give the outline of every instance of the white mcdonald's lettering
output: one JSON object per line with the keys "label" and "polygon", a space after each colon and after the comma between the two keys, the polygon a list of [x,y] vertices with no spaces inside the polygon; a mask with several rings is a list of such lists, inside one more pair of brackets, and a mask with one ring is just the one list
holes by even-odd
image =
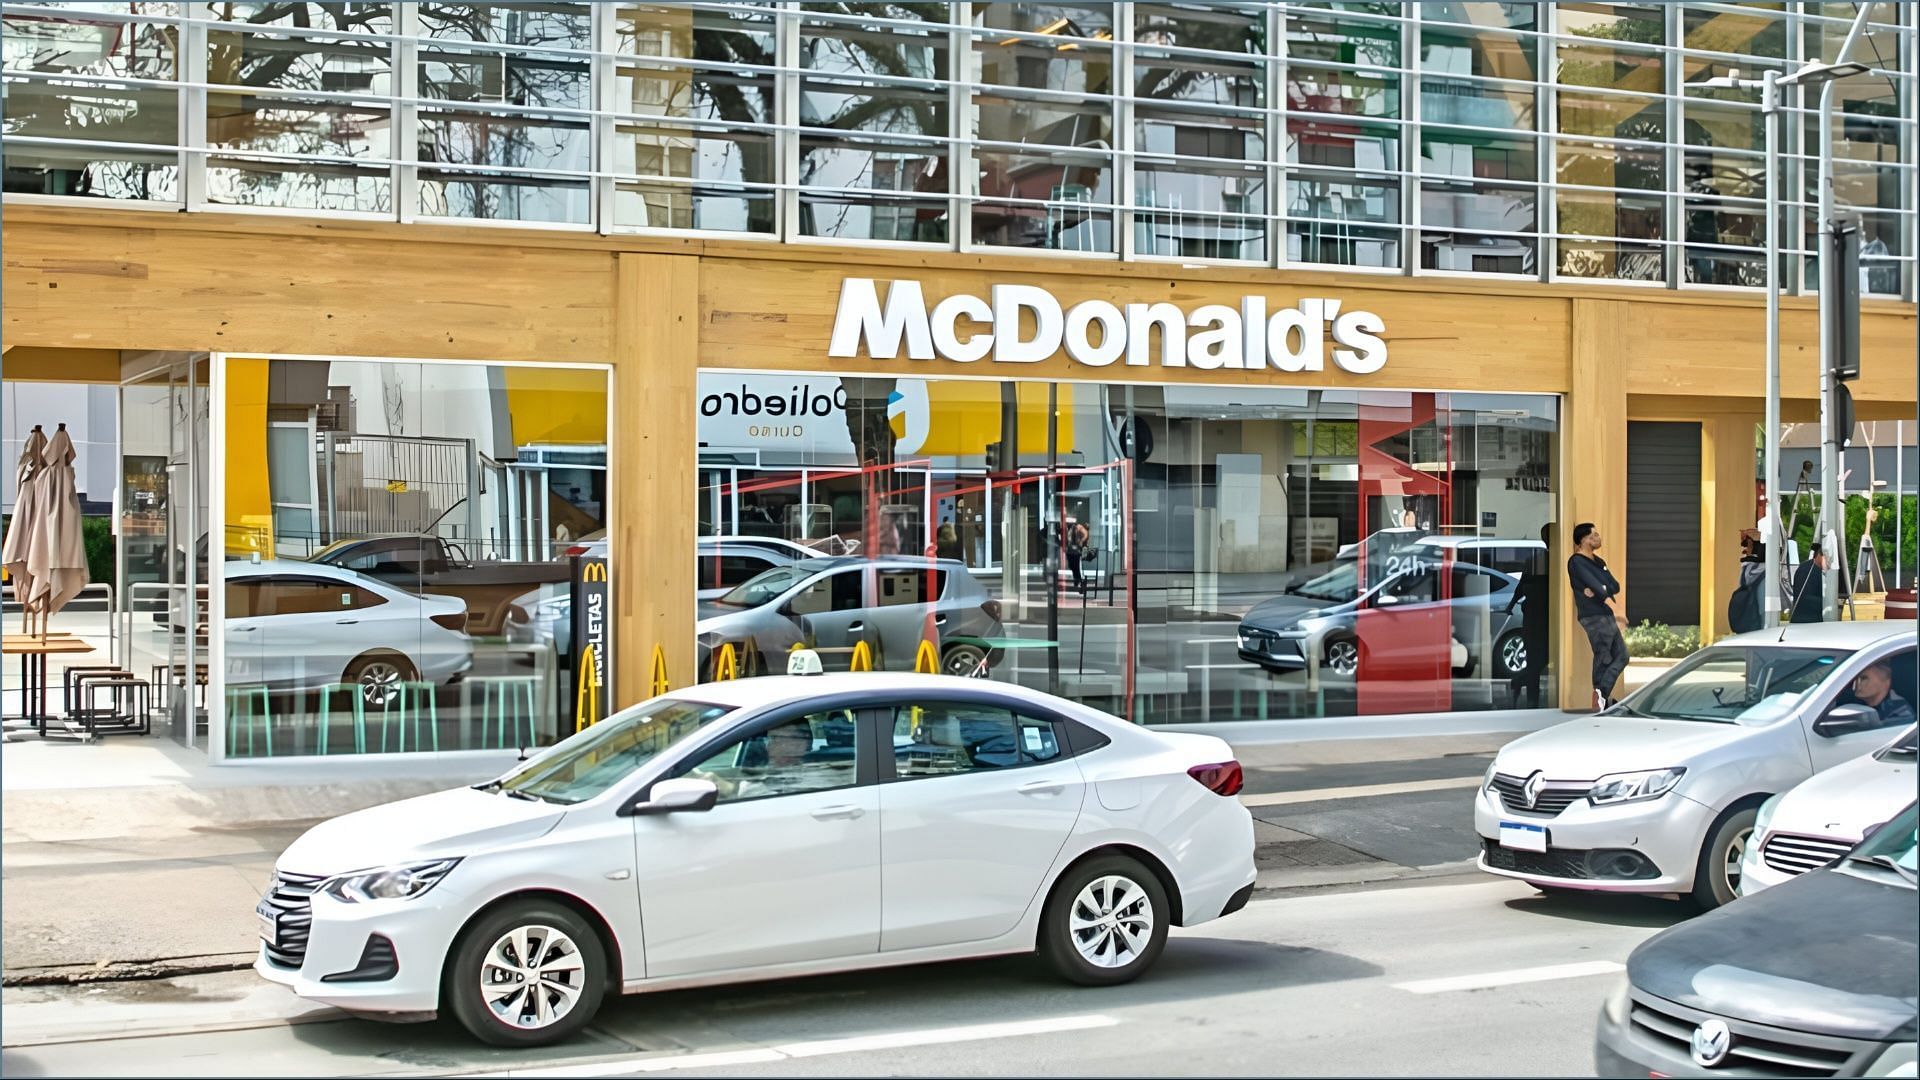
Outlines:
{"label": "white mcdonald's lettering", "polygon": [[1342,311],[1341,299],[1310,297],[1269,314],[1267,296],[1245,295],[1237,307],[1213,303],[1187,310],[1168,302],[1119,304],[1091,299],[1066,307],[1048,290],[1036,285],[993,284],[989,299],[963,293],[945,297],[929,308],[919,281],[889,281],[884,301],[874,278],[845,278],[842,285],[827,354],[837,358],[897,359],[904,348],[907,359],[970,363],[989,357],[996,363],[1034,363],[1063,350],[1074,364],[1100,368],[1123,360],[1127,366],[1149,366],[1157,353],[1160,366],[1218,370],[1278,370],[1297,374],[1325,371],[1332,337],[1331,363],[1348,374],[1365,375],[1381,371],[1389,357],[1383,318],[1367,310]]}

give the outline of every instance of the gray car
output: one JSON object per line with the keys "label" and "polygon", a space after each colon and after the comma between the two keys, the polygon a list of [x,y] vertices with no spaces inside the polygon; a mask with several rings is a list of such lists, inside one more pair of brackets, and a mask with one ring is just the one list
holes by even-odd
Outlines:
{"label": "gray car", "polygon": [[863,641],[873,655],[875,669],[911,670],[920,644],[929,631],[939,646],[942,672],[965,675],[981,673],[995,655],[994,641],[1001,633],[1000,606],[957,560],[906,556],[888,557],[841,556],[804,560],[764,572],[722,596],[702,603],[697,627],[699,672],[710,677],[721,644],[733,644],[743,674],[784,671],[789,650],[800,643],[819,651],[830,666],[849,667],[855,650]]}

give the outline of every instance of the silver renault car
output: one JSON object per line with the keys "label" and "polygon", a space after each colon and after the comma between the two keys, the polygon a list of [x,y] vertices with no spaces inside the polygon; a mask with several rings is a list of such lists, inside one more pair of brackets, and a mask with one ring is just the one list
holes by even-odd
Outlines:
{"label": "silver renault car", "polygon": [[1478,866],[1489,873],[1525,880],[1543,891],[1584,890],[1690,897],[1705,909],[1733,900],[1739,886],[1741,862],[1763,802],[1814,774],[1872,751],[1911,721],[1915,679],[1915,628],[1912,622],[1841,622],[1734,635],[1696,653],[1611,709],[1526,735],[1500,749],[1476,795],[1475,824],[1483,845]]}

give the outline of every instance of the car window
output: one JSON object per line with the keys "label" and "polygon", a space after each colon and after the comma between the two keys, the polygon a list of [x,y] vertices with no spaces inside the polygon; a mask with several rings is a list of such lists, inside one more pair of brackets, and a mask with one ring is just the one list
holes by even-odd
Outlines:
{"label": "car window", "polygon": [[813,573],[814,569],[798,564],[772,568],[753,577],[712,602],[725,606],[751,608],[770,603]]}
{"label": "car window", "polygon": [[1905,726],[1915,721],[1914,703],[1907,696],[1913,692],[1915,673],[1915,652],[1909,648],[1867,665],[1856,672],[1837,697],[1835,704],[1858,704],[1870,706],[1880,715],[1880,727]]}
{"label": "car window", "polygon": [[[938,570],[929,571],[921,568],[893,568],[879,570],[876,575],[877,605],[881,607],[923,604],[944,595],[946,584],[946,572]],[[930,575],[932,579],[930,598],[928,594]]]}
{"label": "car window", "polygon": [[312,578],[268,578],[257,583],[250,598],[249,614],[255,616],[314,614],[358,610],[386,603],[385,599],[361,587],[346,583]]}
{"label": "car window", "polygon": [[244,581],[231,581],[226,584],[225,589],[226,617],[231,618],[246,618],[261,613],[262,604],[261,595],[266,583],[257,579]]}
{"label": "car window", "polygon": [[557,802],[576,803],[599,795],[670,746],[732,711],[722,706],[663,697],[648,701],[613,716],[565,740],[500,782],[498,788]]}
{"label": "car window", "polygon": [[830,790],[855,785],[858,725],[854,711],[840,708],[797,717],[741,738],[684,771],[684,775],[711,780],[719,789],[718,803]]}
{"label": "car window", "polygon": [[856,610],[863,607],[862,586],[863,568],[856,567],[817,577],[796,593],[790,603],[791,613],[798,615],[811,615],[834,611]]}
{"label": "car window", "polygon": [[1767,724],[1785,715],[1843,666],[1849,651],[1803,647],[1717,646],[1696,652],[1626,702],[1625,710],[1653,718],[1748,724]]}
{"label": "car window", "polygon": [[1429,566],[1396,576],[1386,583],[1381,592],[1395,597],[1402,603],[1430,602],[1438,599],[1437,590],[1439,575],[1437,571]]}
{"label": "car window", "polygon": [[1004,708],[964,703],[935,703],[923,705],[901,705],[894,710],[893,740],[896,776],[902,778],[933,776],[1015,767],[1054,760],[1062,754],[1051,722],[1017,714]]}

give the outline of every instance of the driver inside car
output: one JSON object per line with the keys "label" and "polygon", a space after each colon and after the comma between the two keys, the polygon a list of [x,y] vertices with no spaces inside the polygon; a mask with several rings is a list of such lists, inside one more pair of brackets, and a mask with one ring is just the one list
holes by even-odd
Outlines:
{"label": "driver inside car", "polygon": [[1904,726],[1915,722],[1915,711],[1912,705],[1893,690],[1891,666],[1884,662],[1878,662],[1868,666],[1855,677],[1852,686],[1853,695],[1862,704],[1875,709],[1879,714],[1882,726]]}

